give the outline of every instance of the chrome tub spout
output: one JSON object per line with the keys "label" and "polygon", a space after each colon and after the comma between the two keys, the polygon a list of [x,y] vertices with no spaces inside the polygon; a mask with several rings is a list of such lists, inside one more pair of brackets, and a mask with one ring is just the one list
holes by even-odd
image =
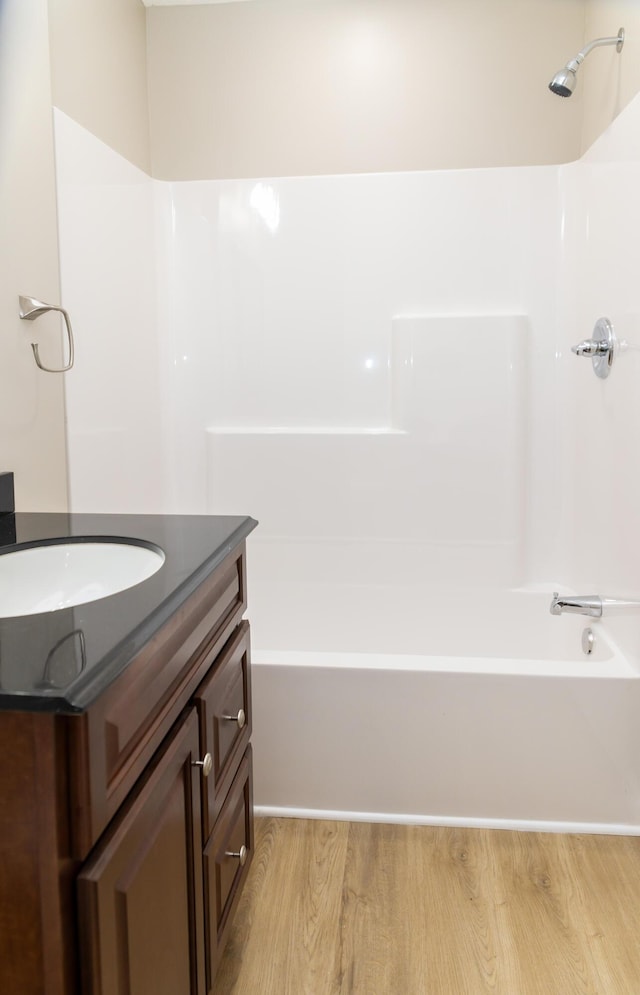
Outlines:
{"label": "chrome tub spout", "polygon": [[560,615],[564,613],[580,614],[592,617],[601,617],[603,613],[603,604],[602,599],[599,595],[577,596],[566,596],[560,597],[558,592],[554,592],[550,608],[551,615]]}
{"label": "chrome tub spout", "polygon": [[579,614],[599,618],[603,616],[640,614],[640,601],[628,599],[604,598],[599,595],[577,596],[579,595],[559,596],[558,592],[554,592],[550,608],[551,615],[560,615],[566,613]]}

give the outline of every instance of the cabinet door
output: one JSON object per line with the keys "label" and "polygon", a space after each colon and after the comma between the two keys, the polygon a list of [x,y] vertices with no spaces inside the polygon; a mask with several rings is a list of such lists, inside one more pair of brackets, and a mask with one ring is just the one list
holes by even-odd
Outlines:
{"label": "cabinet door", "polygon": [[83,969],[83,994],[98,995],[204,995],[204,966],[200,776],[193,762],[199,759],[199,740],[197,714],[192,708],[154,759],[152,770],[138,794],[125,808],[85,866],[78,879],[80,946]]}
{"label": "cabinet door", "polygon": [[208,776],[203,779],[203,791],[207,798],[203,802],[203,839],[208,839],[226,797],[250,738],[252,721],[250,678],[250,637],[249,624],[245,620],[225,646],[208,677],[202,682],[194,698],[199,713],[202,739],[201,750],[203,755],[210,753],[213,765]]}

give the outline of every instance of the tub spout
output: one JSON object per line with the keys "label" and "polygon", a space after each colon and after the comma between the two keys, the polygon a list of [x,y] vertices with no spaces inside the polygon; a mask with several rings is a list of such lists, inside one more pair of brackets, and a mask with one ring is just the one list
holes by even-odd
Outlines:
{"label": "tub spout", "polygon": [[599,595],[577,596],[566,596],[560,597],[558,592],[554,592],[550,610],[551,614],[556,615],[560,615],[564,613],[580,614],[592,617],[601,617],[603,613],[603,604],[602,599]]}

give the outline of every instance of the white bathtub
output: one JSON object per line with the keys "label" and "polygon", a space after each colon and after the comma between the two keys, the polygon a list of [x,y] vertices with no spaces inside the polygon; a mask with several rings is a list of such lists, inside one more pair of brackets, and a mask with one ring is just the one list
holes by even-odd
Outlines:
{"label": "white bathtub", "polygon": [[[618,651],[601,622],[575,616],[553,617],[549,612],[551,591],[452,589],[438,592],[427,586],[342,585],[338,583],[273,581],[258,577],[258,586],[250,589],[253,632],[253,675],[256,808],[262,814],[564,831],[640,833],[640,686],[638,670]],[[590,623],[596,637],[596,651],[587,658],[581,648],[581,632]]]}

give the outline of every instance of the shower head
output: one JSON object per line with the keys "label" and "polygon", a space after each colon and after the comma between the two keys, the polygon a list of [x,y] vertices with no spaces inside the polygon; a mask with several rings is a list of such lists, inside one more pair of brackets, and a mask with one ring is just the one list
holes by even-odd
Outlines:
{"label": "shower head", "polygon": [[554,93],[562,97],[570,97],[574,90],[577,80],[576,72],[579,64],[574,68],[569,64],[556,74],[549,84],[549,89]]}
{"label": "shower head", "polygon": [[617,53],[621,51],[624,43],[625,33],[622,27],[615,37],[598,38],[588,44],[554,76],[549,85],[549,89],[554,93],[562,97],[570,97],[574,90],[577,80],[577,71],[587,55],[596,47],[615,44]]}

